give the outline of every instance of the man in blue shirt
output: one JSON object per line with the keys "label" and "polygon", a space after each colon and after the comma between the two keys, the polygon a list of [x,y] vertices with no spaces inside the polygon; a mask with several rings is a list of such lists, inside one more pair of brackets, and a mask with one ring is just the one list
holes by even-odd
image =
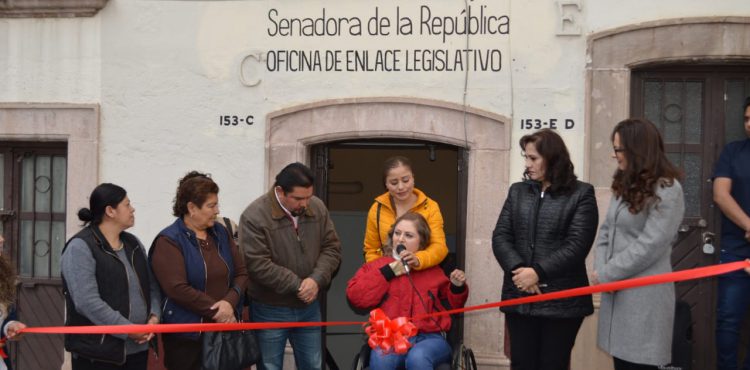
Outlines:
{"label": "man in blue shirt", "polygon": [[[713,189],[714,201],[722,211],[721,252],[720,263],[726,263],[750,258],[750,97],[745,100],[744,109],[744,128],[749,138],[727,144],[721,154],[715,168]],[[717,343],[717,368],[721,370],[737,369],[737,355],[742,321],[750,305],[750,275],[744,271],[738,271],[718,277],[718,288],[716,337]],[[750,356],[746,356],[743,369],[750,369]],[[750,346],[746,352],[750,353]]]}

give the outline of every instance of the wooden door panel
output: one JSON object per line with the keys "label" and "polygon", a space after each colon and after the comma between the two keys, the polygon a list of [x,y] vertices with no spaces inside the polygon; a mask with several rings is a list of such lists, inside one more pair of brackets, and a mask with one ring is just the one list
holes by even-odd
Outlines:
{"label": "wooden door panel", "polygon": [[[707,115],[710,111],[710,83],[708,75],[691,71],[676,72],[672,71],[657,70],[640,72],[634,75],[633,92],[634,100],[633,115],[645,117],[654,123],[663,135],[667,155],[670,161],[682,169],[685,175],[681,182],[685,197],[685,215],[671,255],[674,271],[710,265],[716,261],[715,255],[705,254],[702,249],[702,233],[714,228],[710,215],[710,195],[703,180],[714,156],[709,153],[713,137],[707,129]],[[691,306],[692,342],[693,355],[692,360],[693,369],[707,369],[714,355],[713,346],[713,320],[705,318],[713,313],[713,290],[702,281],[689,281],[676,284],[676,300],[687,302]]]}
{"label": "wooden door panel", "polygon": [[[671,161],[681,167],[686,174],[682,184],[685,192],[686,212],[678,240],[673,249],[672,260],[674,271],[716,264],[720,253],[720,235],[719,212],[712,202],[712,171],[722,147],[729,141],[745,138],[741,128],[741,102],[750,92],[750,69],[745,65],[693,66],[676,66],[672,65],[633,71],[631,98],[631,116],[648,118],[657,125],[665,139],[665,148]],[[693,340],[692,369],[715,369],[715,332],[716,279],[702,279],[675,284],[677,299],[688,302],[691,308]],[[704,233],[712,233],[714,253],[704,253]],[[743,137],[736,137],[740,131]]]}
{"label": "wooden door panel", "polygon": [[[18,307],[20,320],[30,326],[60,326],[64,325],[63,313],[60,307],[64,305],[64,300],[59,284],[37,284],[32,287],[21,287],[19,291]],[[16,359],[17,369],[21,370],[42,369],[59,369],[63,362],[63,335],[27,335],[17,344],[19,353]]]}
{"label": "wooden door panel", "polygon": [[[20,282],[17,293],[17,313],[20,320],[30,326],[64,326],[64,305],[59,268],[60,253],[65,241],[66,186],[67,174],[66,144],[59,142],[36,143],[22,142],[2,142],[0,146],[3,150],[3,186],[0,190],[4,209],[0,219],[3,223],[3,231],[6,238],[6,249],[16,268]],[[12,345],[11,350],[16,370],[59,369],[63,362],[63,335],[28,335],[21,341]]]}
{"label": "wooden door panel", "polygon": [[678,233],[678,239],[673,249],[671,258],[674,271],[703,265],[704,256],[700,248],[696,248],[694,247],[700,243],[701,232],[694,228],[690,228],[690,230]]}

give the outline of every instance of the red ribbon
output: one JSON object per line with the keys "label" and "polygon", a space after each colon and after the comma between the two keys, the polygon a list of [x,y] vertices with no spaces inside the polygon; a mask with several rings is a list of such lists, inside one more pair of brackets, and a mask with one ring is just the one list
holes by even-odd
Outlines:
{"label": "red ribbon", "polygon": [[[444,315],[544,301],[613,291],[650,285],[676,282],[716,276],[750,267],[750,263],[746,261],[728,263],[663,274],[631,279],[543,294],[443,311],[415,316],[411,319],[416,320],[434,316]],[[22,329],[18,333],[57,334],[118,334],[141,333],[167,333],[209,331],[222,331],[327,326],[350,326],[367,324],[362,322],[279,322],[223,324],[215,323],[188,324],[123,325],[36,327],[29,327]],[[393,332],[393,327],[408,329],[408,320],[404,318],[397,318],[388,326]],[[408,346],[408,338],[405,334],[411,331],[401,332],[401,336],[405,338]],[[369,322],[371,328],[373,323],[373,312]],[[385,330],[385,320],[381,327]],[[412,335],[416,335],[416,327]],[[378,313],[375,317],[382,317]]]}
{"label": "red ribbon", "polygon": [[5,359],[9,358],[8,357],[7,353],[5,351],[6,342],[6,338],[2,338],[4,339],[0,339],[0,358]]}
{"label": "red ribbon", "polygon": [[374,349],[380,347],[386,354],[392,350],[397,354],[405,354],[411,346],[409,338],[417,334],[417,327],[405,317],[400,317],[393,320],[389,319],[381,309],[378,308],[371,311],[368,324],[365,328],[365,332],[369,336],[368,343],[370,347]]}
{"label": "red ribbon", "polygon": [[18,332],[20,333],[53,334],[119,334],[142,333],[181,333],[188,332],[250,330],[306,327],[325,326],[345,326],[362,325],[362,322],[354,321],[343,321],[339,322],[267,322],[259,323],[255,322],[245,323],[211,323],[189,324],[142,324],[87,326],[28,327]]}
{"label": "red ribbon", "polygon": [[412,318],[414,321],[432,316],[436,316],[467,312],[491,308],[497,308],[530,303],[587,295],[604,292],[612,292],[620,290],[652,285],[691,280],[715,276],[739,270],[750,267],[750,262],[743,261],[709,266],[656,275],[630,279],[607,283],[530,296],[502,301],[467,307],[419,315]]}

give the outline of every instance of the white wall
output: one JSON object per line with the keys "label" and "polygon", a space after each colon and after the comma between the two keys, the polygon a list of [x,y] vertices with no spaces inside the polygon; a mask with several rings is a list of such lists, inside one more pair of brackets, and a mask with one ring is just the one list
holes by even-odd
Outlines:
{"label": "white wall", "polygon": [[62,102],[85,103],[99,102],[101,95],[101,80],[100,17],[92,18],[60,19],[0,19],[0,102]]}
{"label": "white wall", "polygon": [[[556,2],[538,0],[468,1],[475,16],[483,5],[485,14],[510,17],[509,35],[471,35],[469,41],[471,49],[496,49],[502,53],[502,71],[469,71],[467,82],[465,72],[270,72],[264,62],[245,57],[275,50],[381,50],[445,49],[452,53],[465,46],[466,36],[420,35],[420,5],[428,4],[433,16],[459,16],[465,1],[406,2],[393,0],[345,1],[198,1],[113,0],[94,18],[58,19],[0,19],[0,101],[101,103],[101,135],[100,180],[119,183],[127,188],[138,210],[135,232],[148,244],[154,234],[171,220],[171,202],[178,177],[192,168],[212,173],[221,187],[222,212],[236,220],[246,204],[264,191],[265,115],[279,109],[320,100],[370,96],[402,96],[434,99],[462,104],[467,83],[466,104],[513,118],[510,180],[519,180],[523,163],[516,143],[520,136],[534,130],[521,128],[521,119],[557,120],[559,129],[567,118],[575,121],[575,128],[559,130],[568,143],[578,173],[583,176],[584,150],[584,85],[586,70],[586,35],[635,23],[670,18],[708,16],[750,16],[750,2],[744,0],[580,1],[580,12],[574,5],[564,8],[574,21],[566,24],[565,31],[580,28],[580,35],[558,35],[560,12]],[[361,36],[269,37],[269,9],[279,10],[275,18],[320,17],[325,7],[327,17],[358,17],[364,20]],[[377,7],[380,16],[391,19],[390,36],[368,36],[367,23]],[[395,35],[395,7],[413,21],[413,35]],[[219,125],[220,115],[254,116],[254,124],[224,127]],[[260,80],[256,87],[244,86],[240,78],[240,69],[250,81]]]}

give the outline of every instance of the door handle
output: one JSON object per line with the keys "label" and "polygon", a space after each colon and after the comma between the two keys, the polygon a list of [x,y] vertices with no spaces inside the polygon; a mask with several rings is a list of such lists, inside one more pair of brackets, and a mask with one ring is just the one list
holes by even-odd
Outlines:
{"label": "door handle", "polygon": [[706,231],[701,234],[701,240],[702,238],[704,244],[703,245],[702,249],[703,253],[709,255],[713,255],[715,252],[715,248],[713,244],[714,239],[715,235],[714,233],[709,231]]}
{"label": "door handle", "polygon": [[715,236],[714,232],[706,231],[701,234],[702,235],[702,239],[704,243],[711,243],[712,245]]}

